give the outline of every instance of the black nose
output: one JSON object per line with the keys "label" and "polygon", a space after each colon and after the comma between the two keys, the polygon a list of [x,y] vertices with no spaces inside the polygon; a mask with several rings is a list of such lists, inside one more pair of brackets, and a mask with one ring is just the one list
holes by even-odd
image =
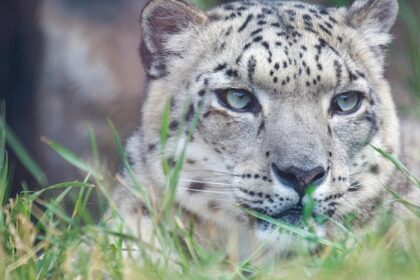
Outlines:
{"label": "black nose", "polygon": [[305,189],[311,185],[315,186],[319,185],[323,182],[326,177],[327,173],[323,167],[319,166],[310,170],[305,170],[292,166],[288,167],[284,169],[280,169],[277,165],[273,163],[272,166],[273,171],[279,181],[285,185],[291,187],[298,193],[301,198],[305,195]]}

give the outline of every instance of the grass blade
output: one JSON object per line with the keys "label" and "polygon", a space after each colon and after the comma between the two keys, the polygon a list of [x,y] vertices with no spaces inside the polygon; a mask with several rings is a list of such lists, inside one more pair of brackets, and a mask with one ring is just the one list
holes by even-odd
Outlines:
{"label": "grass blade", "polygon": [[[4,126],[0,126],[0,208],[4,205],[6,198],[7,200],[9,189],[9,170],[7,154],[5,145],[6,141],[6,133],[5,128]],[[4,122],[4,104],[0,104],[0,120],[3,124]]]}
{"label": "grass blade", "polygon": [[50,186],[43,189],[39,191],[32,193],[30,197],[31,200],[35,200],[41,196],[41,194],[42,194],[47,191],[60,189],[63,188],[94,188],[94,185],[82,182],[63,182],[65,183],[61,183]]}
{"label": "grass blade", "polygon": [[378,147],[371,145],[375,150],[376,151],[385,158],[392,162],[400,172],[410,180],[416,187],[420,188],[420,183],[419,179],[418,179],[410,173],[408,169],[397,159],[391,154]]}
{"label": "grass blade", "polygon": [[100,159],[96,136],[92,127],[90,126],[88,130],[89,143],[91,148],[92,154],[92,156],[95,162],[96,166],[96,167],[100,166]]}
{"label": "grass blade", "polygon": [[400,195],[391,188],[387,186],[385,186],[385,187],[390,194],[396,199],[396,201],[400,203],[407,208],[407,209],[418,217],[420,218],[420,206],[413,203],[407,200]]}
{"label": "grass blade", "polygon": [[100,180],[102,179],[102,175],[96,170],[81,159],[74,153],[71,151],[63,147],[57,143],[43,136],[42,141],[45,143],[66,161],[80,170],[85,172],[87,174],[91,173],[94,177]]}
{"label": "grass blade", "polygon": [[23,145],[15,134],[8,126],[4,121],[4,120],[0,118],[0,129],[5,130],[6,139],[7,143],[16,156],[19,160],[32,176],[36,179],[37,183],[43,186],[47,185],[48,183],[47,177],[40,167],[36,162],[30,155],[26,150]]}
{"label": "grass blade", "polygon": [[315,242],[320,244],[334,248],[340,251],[344,250],[343,246],[341,245],[320,237],[315,234],[301,228],[291,225],[280,220],[275,219],[255,211],[245,208],[241,208],[246,212],[255,217],[275,225],[282,229],[286,230],[299,236],[309,241]]}

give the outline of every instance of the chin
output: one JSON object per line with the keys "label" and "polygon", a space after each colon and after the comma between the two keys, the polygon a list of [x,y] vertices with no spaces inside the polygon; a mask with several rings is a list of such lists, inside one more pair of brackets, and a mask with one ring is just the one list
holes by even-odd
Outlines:
{"label": "chin", "polygon": [[[296,234],[264,221],[256,221],[254,228],[256,237],[258,242],[264,244],[266,249],[271,252],[271,255],[282,257],[286,257],[298,253],[315,253],[320,248],[320,244],[316,242],[307,240]],[[320,237],[324,237],[327,235],[326,230],[327,227],[323,225],[315,225],[315,234]],[[293,223],[292,225],[307,230],[307,229],[300,220],[297,224]]]}

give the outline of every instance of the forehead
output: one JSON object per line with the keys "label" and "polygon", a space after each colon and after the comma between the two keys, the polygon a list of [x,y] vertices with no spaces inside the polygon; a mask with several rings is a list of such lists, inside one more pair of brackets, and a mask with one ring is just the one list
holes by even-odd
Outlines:
{"label": "forehead", "polygon": [[250,83],[277,91],[288,92],[319,92],[321,88],[335,88],[353,81],[363,76],[363,72],[352,59],[345,47],[344,33],[346,28],[336,17],[336,9],[326,9],[322,7],[298,2],[254,1],[241,1],[222,6],[210,12],[209,16],[215,19],[211,30],[217,39],[213,51],[211,61],[215,64],[214,72],[224,72],[227,79],[238,76]]}

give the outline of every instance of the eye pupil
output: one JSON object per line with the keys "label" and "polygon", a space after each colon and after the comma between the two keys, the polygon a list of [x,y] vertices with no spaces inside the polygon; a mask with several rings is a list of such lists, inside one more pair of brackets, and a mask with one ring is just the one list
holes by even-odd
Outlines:
{"label": "eye pupil", "polygon": [[333,103],[333,110],[335,113],[342,114],[349,114],[355,112],[360,106],[362,98],[362,94],[360,92],[352,91],[350,92],[344,93],[339,95],[334,98]]}
{"label": "eye pupil", "polygon": [[252,102],[252,98],[251,94],[247,92],[242,90],[231,89],[226,91],[226,105],[230,107],[235,110],[243,110],[247,108]]}
{"label": "eye pupil", "polygon": [[220,105],[232,111],[240,113],[245,113],[249,112],[255,114],[261,111],[261,106],[258,101],[254,94],[245,89],[230,88],[226,89],[218,89],[214,91],[218,99]]}

